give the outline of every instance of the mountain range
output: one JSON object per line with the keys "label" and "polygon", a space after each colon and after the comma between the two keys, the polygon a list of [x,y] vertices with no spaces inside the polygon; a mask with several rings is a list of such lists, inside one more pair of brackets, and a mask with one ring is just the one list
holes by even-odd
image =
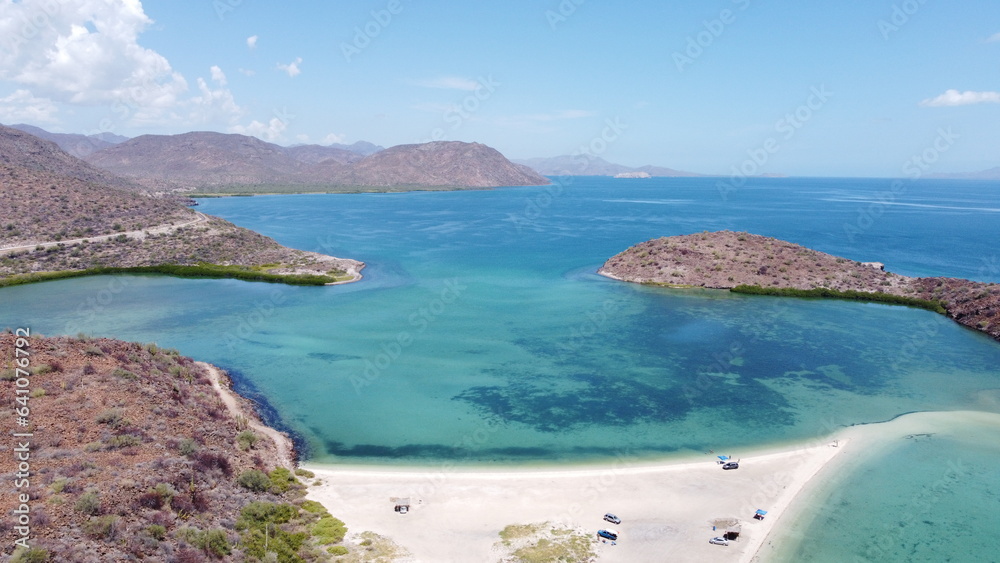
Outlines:
{"label": "mountain range", "polygon": [[32,125],[22,124],[15,124],[10,127],[55,143],[65,152],[80,159],[102,149],[127,140],[129,138],[107,132],[92,135],[53,133]]}
{"label": "mountain range", "polygon": [[985,170],[967,173],[941,173],[929,174],[926,178],[939,179],[959,179],[982,180],[1000,180],[1000,166]]}
{"label": "mountain range", "polygon": [[[474,187],[545,185],[550,181],[528,168],[512,163],[496,150],[482,144],[453,141],[441,141],[415,145],[401,145],[382,150],[373,145],[356,143],[351,149],[316,145],[284,147],[249,136],[211,132],[191,132],[178,135],[142,135],[87,155],[86,160],[95,166],[142,183],[165,182],[179,188],[203,188],[211,186],[252,185],[278,185]],[[365,156],[358,152],[375,151]]]}
{"label": "mountain range", "polygon": [[536,158],[515,160],[514,162],[527,166],[541,174],[549,176],[575,176],[579,175],[610,176],[626,173],[639,173],[644,172],[654,177],[693,177],[704,176],[701,174],[676,170],[670,168],[648,165],[640,167],[630,167],[609,162],[601,157],[589,155],[563,155],[549,158]]}

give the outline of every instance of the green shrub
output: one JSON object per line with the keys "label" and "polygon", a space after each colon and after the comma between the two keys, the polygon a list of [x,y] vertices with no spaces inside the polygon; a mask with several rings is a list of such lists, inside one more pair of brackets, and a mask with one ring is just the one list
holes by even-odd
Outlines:
{"label": "green shrub", "polygon": [[258,470],[247,470],[240,474],[237,480],[238,484],[249,490],[257,492],[264,492],[270,489],[271,483],[268,475]]}
{"label": "green shrub", "polygon": [[83,530],[86,535],[92,538],[99,539],[109,539],[113,536],[118,519],[116,515],[105,515],[107,516],[93,517],[83,524]]}
{"label": "green shrub", "polygon": [[273,489],[281,493],[287,492],[289,488],[293,485],[299,484],[297,479],[292,474],[289,470],[283,467],[278,467],[269,474],[269,478]]}
{"label": "green shrub", "polygon": [[322,545],[325,544],[338,543],[343,540],[347,532],[345,523],[334,517],[327,515],[320,519],[313,527],[311,531],[317,542]]}
{"label": "green shrub", "polygon": [[290,504],[280,504],[261,501],[254,501],[245,506],[241,511],[236,524],[236,530],[256,529],[262,529],[269,524],[283,524],[289,522],[298,512],[295,506]]}
{"label": "green shrub", "polygon": [[98,423],[113,424],[118,422],[122,419],[123,411],[117,408],[115,409],[108,409],[99,414],[96,420]]}
{"label": "green shrub", "polygon": [[139,379],[137,375],[129,371],[122,368],[116,368],[112,373],[113,376],[123,379],[128,380],[135,380]]}
{"label": "green shrub", "polygon": [[189,456],[196,452],[198,449],[197,443],[192,439],[186,438],[182,439],[178,445],[178,449],[181,454],[185,456]]}
{"label": "green shrub", "polygon": [[251,431],[247,430],[239,433],[237,437],[237,445],[240,450],[245,451],[253,448],[260,439],[258,435]]}
{"label": "green shrub", "polygon": [[137,446],[142,443],[141,439],[138,436],[126,434],[112,437],[109,443],[109,447],[115,449]]}
{"label": "green shrub", "polygon": [[349,552],[345,546],[341,545],[336,545],[328,548],[327,551],[334,556],[340,556],[347,555]]}
{"label": "green shrub", "polygon": [[327,509],[320,503],[316,501],[308,500],[302,502],[300,508],[303,510],[310,513],[319,514],[323,514],[327,513]]}
{"label": "green shrub", "polygon": [[196,547],[205,551],[205,552],[220,558],[230,554],[231,550],[226,532],[221,529],[210,530],[202,531],[195,535],[191,543]]}
{"label": "green shrub", "polygon": [[91,515],[95,515],[99,513],[101,508],[101,502],[98,493],[95,491],[87,491],[79,497],[75,505],[76,510],[84,514]]}
{"label": "green shrub", "polygon": [[47,563],[49,560],[49,554],[47,550],[41,548],[34,547],[26,549],[19,548],[13,553],[8,563]]}
{"label": "green shrub", "polygon": [[315,473],[305,469],[297,468],[295,471],[295,475],[302,477],[311,479],[315,477]]}
{"label": "green shrub", "polygon": [[157,540],[163,540],[166,536],[166,529],[163,525],[153,524],[146,528],[146,531],[149,536]]}

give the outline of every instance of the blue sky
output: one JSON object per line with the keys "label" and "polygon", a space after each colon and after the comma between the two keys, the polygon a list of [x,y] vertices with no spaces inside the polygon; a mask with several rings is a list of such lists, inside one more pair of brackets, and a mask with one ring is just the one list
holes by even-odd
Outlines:
{"label": "blue sky", "polygon": [[[250,134],[281,144],[369,141],[386,146],[440,139],[485,142],[512,159],[588,152],[627,165],[651,164],[724,175],[756,158],[753,171],[819,176],[901,176],[913,156],[933,155],[928,172],[975,171],[1000,165],[1000,5],[997,1],[869,0],[766,2],[759,0],[637,1],[563,0],[484,3],[404,0],[265,2],[258,0],[0,0],[0,123],[27,122],[53,131],[91,133],[109,131],[128,136],[206,130]],[[942,131],[952,140],[942,146]]]}

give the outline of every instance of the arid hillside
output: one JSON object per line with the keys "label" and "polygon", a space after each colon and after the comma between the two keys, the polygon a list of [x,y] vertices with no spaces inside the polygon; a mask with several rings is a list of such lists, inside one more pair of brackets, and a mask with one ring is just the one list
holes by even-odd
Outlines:
{"label": "arid hillside", "polygon": [[548,180],[527,168],[510,162],[496,150],[477,143],[449,142],[434,142],[416,145],[401,145],[364,156],[341,148],[312,145],[286,148],[243,135],[208,132],[193,132],[177,135],[143,135],[88,155],[87,161],[101,168],[144,184],[167,183],[181,189],[203,189],[214,186],[348,186],[387,187],[398,186],[421,187],[487,187],[549,184]]}
{"label": "arid hillside", "polygon": [[11,561],[94,563],[126,561],[184,562],[221,561],[324,561],[348,549],[340,544],[347,529],[318,503],[303,500],[303,489],[287,456],[289,441],[279,444],[267,436],[248,401],[237,398],[235,411],[228,408],[212,384],[212,368],[155,345],[82,337],[47,338],[34,334],[0,332],[1,425],[25,435],[15,439],[28,470],[23,482],[17,480],[18,462],[9,450],[0,460],[5,492],[0,497],[0,531],[4,557],[11,555],[26,526],[30,551],[20,550]]}
{"label": "arid hillside", "polygon": [[281,281],[288,276],[313,276],[309,283],[330,283],[359,279],[363,263],[287,248],[268,238],[220,219],[197,213],[173,197],[156,197],[127,180],[119,178],[68,155],[52,143],[20,131],[0,126],[0,254],[0,285],[101,268],[161,267],[163,273],[171,273],[166,267],[179,266],[201,268],[201,274]]}
{"label": "arid hillside", "polygon": [[885,271],[881,263],[863,263],[823,253],[781,240],[743,232],[720,231],[659,238],[638,244],[609,259],[599,270],[600,274],[623,281],[725,289],[737,288],[745,292],[797,295],[787,290],[815,291],[832,290],[827,294],[853,292],[890,295],[913,301],[939,302],[949,317],[966,326],[984,332],[1000,341],[1000,284],[978,282],[954,278],[912,278]]}

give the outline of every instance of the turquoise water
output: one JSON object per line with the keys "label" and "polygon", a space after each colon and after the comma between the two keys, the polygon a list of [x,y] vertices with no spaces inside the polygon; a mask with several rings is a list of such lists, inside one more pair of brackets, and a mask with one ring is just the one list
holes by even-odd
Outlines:
{"label": "turquoise water", "polygon": [[[640,287],[598,277],[593,273],[608,257],[647,238],[717,229],[749,230],[858,260],[885,262],[889,270],[908,275],[946,275],[1000,282],[1000,191],[994,182],[912,181],[888,197],[890,181],[855,179],[757,179],[722,198],[711,179],[618,180],[582,177],[566,187],[519,188],[474,192],[284,196],[203,200],[200,209],[267,234],[290,246],[365,260],[368,264],[362,283],[326,288],[304,288],[224,280],[188,280],[150,276],[91,277],[0,290],[0,326],[26,326],[45,334],[88,334],[160,343],[234,372],[241,390],[266,401],[268,419],[296,433],[312,461],[331,463],[421,464],[597,462],[620,456],[657,457],[813,439],[843,425],[885,420],[910,411],[965,409],[999,411],[1000,344],[933,313],[894,306],[730,295],[725,292]],[[814,523],[791,528],[805,542],[786,560],[985,561],[996,559],[998,442],[995,433],[969,428],[969,433],[901,444],[842,476],[848,486],[816,503]],[[951,459],[981,461],[957,483],[928,498],[934,503],[916,519],[906,499],[922,499]]]}
{"label": "turquoise water", "polygon": [[651,456],[784,442],[813,437],[845,424],[887,419],[906,411],[966,408],[978,391],[1000,387],[1000,345],[933,313],[894,306],[739,296],[717,291],[646,288],[605,279],[593,274],[606,258],[650,237],[720,229],[749,230],[860,260],[879,260],[898,273],[1000,280],[993,243],[1000,238],[1000,198],[994,184],[971,182],[915,182],[879,213],[868,202],[890,187],[887,180],[774,179],[753,181],[722,199],[712,179],[618,180],[582,177],[569,186],[469,192],[283,196],[202,200],[201,210],[267,234],[290,246],[367,261],[364,282],[330,288],[301,288],[225,280],[187,280],[149,276],[97,277],[10,288],[0,292],[2,326],[28,325],[40,333],[84,333],[160,343],[230,370],[268,401],[280,423],[300,436],[312,461],[338,463],[524,463],[604,460],[619,455]]}
{"label": "turquoise water", "polygon": [[996,561],[1000,540],[995,533],[1000,527],[1000,439],[1000,422],[994,420],[928,428],[929,432],[894,436],[875,455],[859,458],[808,500],[810,505],[806,512],[807,525],[790,526],[771,541],[781,548],[774,560],[819,563],[883,561],[929,562],[958,561]]}

